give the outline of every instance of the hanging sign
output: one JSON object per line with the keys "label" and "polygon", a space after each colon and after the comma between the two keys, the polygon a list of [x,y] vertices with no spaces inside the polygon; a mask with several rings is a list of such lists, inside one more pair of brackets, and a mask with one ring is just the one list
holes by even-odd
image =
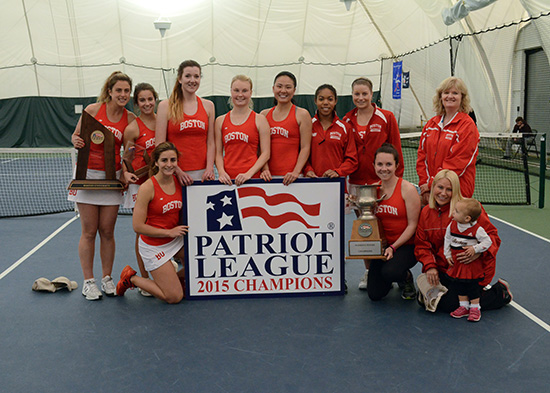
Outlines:
{"label": "hanging sign", "polygon": [[402,77],[402,61],[398,61],[400,62],[394,62],[393,65],[393,72],[392,95],[393,99],[401,99]]}
{"label": "hanging sign", "polygon": [[403,79],[402,88],[404,89],[408,89],[410,84],[410,72],[403,72]]}

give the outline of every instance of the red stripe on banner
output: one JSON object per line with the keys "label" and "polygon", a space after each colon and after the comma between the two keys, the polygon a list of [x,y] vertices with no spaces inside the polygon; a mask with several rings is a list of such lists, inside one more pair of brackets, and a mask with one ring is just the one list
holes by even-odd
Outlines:
{"label": "red stripe on banner", "polygon": [[270,215],[265,209],[258,207],[249,207],[241,209],[241,212],[243,219],[249,217],[258,217],[263,219],[269,228],[274,229],[278,228],[287,222],[292,221],[296,221],[300,222],[309,229],[313,229],[320,228],[317,226],[313,226],[306,222],[304,218],[297,214],[292,212],[281,214],[283,215],[274,216]]}
{"label": "red stripe on banner", "polygon": [[283,203],[290,202],[295,203],[301,206],[305,213],[311,216],[318,216],[320,212],[320,203],[312,205],[305,204],[298,200],[294,195],[286,193],[281,193],[270,196],[267,195],[264,189],[257,187],[245,187],[243,188],[238,188],[238,193],[240,198],[254,196],[262,197],[268,205],[275,206]]}

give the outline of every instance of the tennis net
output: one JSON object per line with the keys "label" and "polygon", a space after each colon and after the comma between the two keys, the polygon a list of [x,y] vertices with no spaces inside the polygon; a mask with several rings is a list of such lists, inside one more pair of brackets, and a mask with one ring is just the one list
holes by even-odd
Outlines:
{"label": "tennis net", "polygon": [[[480,140],[478,156],[476,162],[476,181],[474,197],[484,204],[515,205],[530,204],[531,200],[528,160],[528,156],[519,134],[485,134],[480,134]],[[420,137],[420,133],[410,133],[401,135],[405,171],[404,178],[414,184],[418,184],[418,177],[416,171],[416,160]]]}
{"label": "tennis net", "polygon": [[[67,201],[67,187],[71,180],[77,152],[72,148],[1,148],[0,153],[0,217],[13,217],[46,214],[75,210],[74,203]],[[479,153],[476,164],[476,185],[474,197],[484,204],[506,204],[511,205],[530,204],[531,200],[528,170],[528,157],[518,140],[518,134],[510,135],[481,134]],[[417,185],[416,162],[420,133],[409,133],[401,135],[405,169],[404,178]],[[119,212],[123,214],[131,214],[130,210],[121,208]],[[510,155],[510,159],[504,159],[505,155]]]}
{"label": "tennis net", "polygon": [[76,151],[71,148],[1,148],[0,153],[0,217],[10,217],[35,215],[74,210],[74,203],[67,201],[67,187],[72,177],[72,168],[76,159]]}

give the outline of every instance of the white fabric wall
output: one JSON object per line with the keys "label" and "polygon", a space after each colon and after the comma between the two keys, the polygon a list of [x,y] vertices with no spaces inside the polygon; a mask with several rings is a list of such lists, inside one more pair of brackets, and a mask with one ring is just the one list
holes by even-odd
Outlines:
{"label": "white fabric wall", "polygon": [[[384,60],[382,80],[380,58],[400,55],[452,35],[477,31],[550,10],[548,0],[499,0],[487,7],[470,13],[466,18],[450,26],[443,24],[441,10],[454,4],[456,0],[360,0],[353,2],[349,13],[340,0],[279,0],[263,1],[241,0],[188,0],[176,2],[167,16],[173,23],[163,39],[153,24],[161,13],[151,8],[161,6],[166,1],[118,0],[71,0],[61,1],[25,0],[3,0],[0,23],[0,98],[27,96],[89,97],[97,95],[105,78],[114,70],[126,71],[136,82],[147,81],[155,86],[163,98],[169,94],[175,78],[173,71],[183,59],[192,58],[204,65],[200,95],[228,95],[230,79],[239,72],[253,77],[255,96],[270,96],[274,75],[285,68],[298,76],[298,94],[312,94],[321,83],[332,83],[340,94],[350,94],[351,81],[360,75],[372,78],[376,91],[381,84],[383,105],[397,114],[401,127],[413,129],[420,126],[420,117],[432,117],[432,97],[438,83],[450,74],[449,45],[447,41],[401,58],[405,71],[411,71],[411,89],[403,91],[403,100],[391,100],[391,60]],[[481,131],[502,131],[508,127],[511,107],[511,75],[513,50],[518,30],[517,26],[480,36],[465,37],[459,47],[456,75],[464,79],[470,88]],[[533,21],[540,33],[546,53],[550,54],[550,16]],[[171,69],[163,73],[160,68]]]}

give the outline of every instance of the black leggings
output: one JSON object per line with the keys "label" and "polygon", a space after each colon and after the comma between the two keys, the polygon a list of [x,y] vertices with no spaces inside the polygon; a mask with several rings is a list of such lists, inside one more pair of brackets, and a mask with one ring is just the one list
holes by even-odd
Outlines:
{"label": "black leggings", "polygon": [[392,287],[393,282],[401,282],[406,280],[409,271],[417,262],[414,253],[414,244],[400,246],[395,252],[392,259],[388,260],[375,259],[371,260],[367,283],[367,292],[370,299],[374,301],[383,299],[389,292]]}
{"label": "black leggings", "polygon": [[[504,293],[506,289],[502,284],[496,283],[488,290],[481,290],[480,300],[481,310],[491,310],[498,309],[507,304],[507,302],[504,297]],[[454,287],[450,279],[444,274],[439,273],[439,276],[441,284],[448,288],[448,292],[442,296],[437,306],[437,311],[449,313],[459,307],[458,292]]]}

